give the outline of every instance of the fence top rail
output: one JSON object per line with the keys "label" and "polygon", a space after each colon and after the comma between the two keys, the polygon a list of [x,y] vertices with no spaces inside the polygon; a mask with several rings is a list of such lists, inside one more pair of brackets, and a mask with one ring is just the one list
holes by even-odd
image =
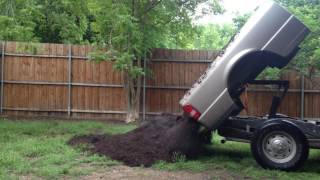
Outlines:
{"label": "fence top rail", "polygon": [[183,63],[210,63],[214,62],[212,60],[198,59],[189,60],[181,59],[151,59],[150,62],[168,62]]}
{"label": "fence top rail", "polygon": [[[24,57],[28,57],[43,58],[69,58],[71,57],[73,59],[91,59],[87,56],[78,56],[70,55],[72,56],[68,55],[54,55],[38,54],[29,54],[13,53],[3,53],[3,55],[8,56]],[[1,51],[0,54],[2,54]]]}
{"label": "fence top rail", "polygon": [[[58,85],[63,86],[67,85],[76,86],[100,87],[115,88],[123,88],[126,86],[123,84],[117,84],[99,83],[79,82],[71,82],[73,83],[65,82],[61,82],[35,81],[19,81],[7,80],[3,80],[2,83],[9,84],[15,84],[36,85]],[[146,85],[145,87],[148,89],[162,89],[183,90],[187,90],[191,88],[191,86],[185,86],[165,85]],[[278,89],[274,88],[267,88],[269,89],[263,88],[248,88],[247,90],[250,92],[278,92]],[[320,93],[320,90],[310,89],[304,89],[303,92],[308,93]],[[303,91],[300,89],[293,89],[295,88],[291,89],[287,89],[289,93],[295,93]]]}
{"label": "fence top rail", "polygon": [[[11,53],[4,53],[0,52],[0,55],[10,56],[21,57],[40,58],[62,58],[66,59],[71,57],[72,59],[85,60],[90,60],[90,57],[86,56],[62,55],[54,55],[36,54],[29,54]],[[181,59],[151,59],[149,60],[152,64],[152,62],[161,62],[165,63],[165,62],[184,63],[210,63],[214,62],[212,60],[198,59],[187,60]]]}
{"label": "fence top rail", "polygon": [[[38,58],[69,58],[70,56],[69,52],[71,49],[71,55],[72,59],[90,59],[89,53],[95,50],[94,46],[88,45],[77,45],[65,44],[43,43],[31,43],[7,41],[1,41],[0,39],[1,44],[8,47],[4,53],[5,56],[31,57]],[[211,63],[220,52],[216,50],[189,50],[171,49],[159,48],[155,48],[151,50],[149,59],[153,62],[160,62],[197,63]],[[26,46],[30,45],[39,49],[34,52],[32,51],[28,52],[28,49],[19,49],[20,45],[22,47]]]}

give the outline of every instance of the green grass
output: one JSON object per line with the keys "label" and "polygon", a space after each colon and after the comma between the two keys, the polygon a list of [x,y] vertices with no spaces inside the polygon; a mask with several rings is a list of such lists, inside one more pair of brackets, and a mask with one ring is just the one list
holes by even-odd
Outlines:
{"label": "green grass", "polygon": [[251,154],[250,149],[250,145],[248,144],[233,142],[228,142],[225,144],[220,144],[221,137],[215,136],[213,145],[209,146],[210,153],[209,155],[203,156],[194,160],[189,160],[187,161],[183,160],[172,163],[160,162],[152,166],[157,169],[173,171],[184,170],[195,172],[200,172],[214,170],[225,170],[230,173],[236,176],[249,177],[255,179],[289,179],[319,179],[320,173],[320,150],[311,150],[310,153],[309,159],[305,165],[300,171],[296,172],[287,172],[272,170],[267,170],[263,169],[256,163]]}
{"label": "green grass", "polygon": [[84,175],[94,171],[98,168],[111,166],[119,163],[104,157],[90,154],[79,149],[73,148],[67,145],[66,142],[75,135],[80,135],[99,132],[104,133],[109,133],[114,134],[127,132],[136,126],[127,126],[94,122],[84,122],[46,121],[13,121],[2,119],[0,121],[0,179],[18,179],[23,176],[33,177],[37,178],[54,179],[67,176],[75,178],[81,175]]}
{"label": "green grass", "polygon": [[[66,178],[77,179],[77,177],[91,173],[120,163],[109,159],[109,158],[93,155],[80,149],[72,148],[66,144],[69,139],[76,135],[81,135],[95,133],[108,133],[115,134],[128,132],[137,126],[132,125],[110,124],[98,122],[83,121],[79,122],[53,121],[13,121],[4,119],[0,119],[0,179],[18,179],[24,176],[45,179],[53,179]],[[219,137],[215,137],[214,145],[210,146],[211,154],[194,160],[186,160],[184,156],[177,154],[175,163],[160,162],[154,165],[153,168],[162,170],[175,171],[184,170],[194,172],[199,172],[219,170],[223,170],[234,175],[242,177],[249,177],[255,179],[272,179],[276,178],[287,179],[319,179],[320,171],[320,150],[315,150],[311,151],[310,157],[305,166],[300,172],[286,172],[265,170],[259,167],[251,156],[249,145],[240,143],[230,142],[223,144],[219,144]]]}

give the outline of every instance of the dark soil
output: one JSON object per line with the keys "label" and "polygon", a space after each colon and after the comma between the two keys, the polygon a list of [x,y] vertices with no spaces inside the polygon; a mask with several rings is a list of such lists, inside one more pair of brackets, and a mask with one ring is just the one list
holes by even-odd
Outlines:
{"label": "dark soil", "polygon": [[92,145],[90,149],[92,152],[107,156],[113,159],[121,161],[130,166],[150,166],[154,163],[161,160],[170,162],[174,161],[181,156],[188,158],[193,158],[203,151],[203,137],[198,132],[199,128],[199,124],[193,120],[166,114],[147,121],[136,129],[125,134],[115,135],[92,135],[75,137],[68,143],[72,145],[87,144]]}

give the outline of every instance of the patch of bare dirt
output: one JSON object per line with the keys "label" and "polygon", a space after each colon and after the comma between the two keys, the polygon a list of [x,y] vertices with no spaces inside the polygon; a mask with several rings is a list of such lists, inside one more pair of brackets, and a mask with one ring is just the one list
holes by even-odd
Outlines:
{"label": "patch of bare dirt", "polygon": [[215,170],[199,173],[194,173],[183,171],[167,172],[169,171],[161,171],[148,168],[135,168],[124,166],[116,166],[106,170],[100,170],[89,175],[80,177],[79,179],[84,180],[121,180],[125,179],[136,180],[147,180],[151,179],[158,180],[200,180],[223,179],[227,180],[234,179],[246,179],[246,178],[238,176],[233,175],[223,170]]}

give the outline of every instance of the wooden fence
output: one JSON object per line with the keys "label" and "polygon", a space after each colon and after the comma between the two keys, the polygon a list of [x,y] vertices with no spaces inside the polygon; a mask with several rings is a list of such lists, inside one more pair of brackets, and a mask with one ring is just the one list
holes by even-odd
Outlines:
{"label": "wooden fence", "polygon": [[[81,45],[43,44],[37,45],[35,49],[26,44],[13,42],[3,42],[1,46],[1,79],[0,110],[3,115],[26,116],[42,116],[84,118],[102,118],[123,119],[126,112],[126,101],[121,74],[113,70],[111,62],[94,63],[88,61],[87,56],[91,50],[91,46]],[[146,79],[144,99],[141,108],[148,116],[162,112],[178,113],[182,110],[178,103],[182,96],[199,77],[216,55],[213,51],[191,51],[177,50],[155,49],[152,57],[147,62],[147,67],[154,73]],[[283,75],[282,79],[290,80],[291,84],[289,92],[281,106],[280,112],[296,117],[320,118],[320,95],[319,86],[314,85],[320,83],[319,79],[310,80],[301,78],[300,74],[293,72],[288,72]],[[241,114],[258,115],[267,113],[274,89],[267,87],[251,87],[248,93],[249,105],[248,111]]]}

